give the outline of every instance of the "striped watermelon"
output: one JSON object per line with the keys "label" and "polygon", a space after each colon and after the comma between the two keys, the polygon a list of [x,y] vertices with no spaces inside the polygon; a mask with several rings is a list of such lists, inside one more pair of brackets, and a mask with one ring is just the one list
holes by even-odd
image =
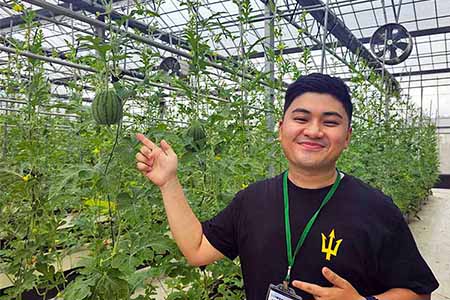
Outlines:
{"label": "striped watermelon", "polygon": [[92,113],[93,117],[97,124],[104,125],[118,124],[122,118],[123,114],[122,102],[118,96],[114,88],[110,88],[97,92],[92,103]]}
{"label": "striped watermelon", "polygon": [[197,120],[192,122],[187,130],[186,134],[189,140],[193,141],[187,145],[186,146],[186,150],[190,151],[191,152],[195,152],[200,151],[204,149],[206,145],[207,139],[206,133],[201,123]]}

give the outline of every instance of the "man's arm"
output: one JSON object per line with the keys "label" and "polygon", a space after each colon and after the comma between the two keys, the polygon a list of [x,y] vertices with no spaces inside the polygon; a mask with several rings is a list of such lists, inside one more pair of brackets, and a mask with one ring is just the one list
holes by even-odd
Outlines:
{"label": "man's arm", "polygon": [[214,248],[209,242],[203,233],[201,224],[193,212],[188,203],[178,179],[175,178],[164,185],[160,187],[169,224],[172,234],[179,248],[190,264],[196,266],[206,265],[211,263],[224,257],[224,255]]}
{"label": "man's arm", "polygon": [[162,140],[159,147],[141,134],[137,134],[137,139],[143,144],[140,150],[136,155],[137,165],[138,170],[146,177],[160,188],[171,232],[179,248],[190,264],[197,266],[206,265],[224,257],[224,255],[214,248],[205,237],[202,230],[201,224],[190,207],[177,177],[177,167],[178,161],[175,153],[168,143]]}
{"label": "man's arm", "polygon": [[426,295],[420,295],[408,289],[400,288],[393,288],[379,295],[375,295],[376,298],[380,300],[430,300],[431,298],[430,294]]}

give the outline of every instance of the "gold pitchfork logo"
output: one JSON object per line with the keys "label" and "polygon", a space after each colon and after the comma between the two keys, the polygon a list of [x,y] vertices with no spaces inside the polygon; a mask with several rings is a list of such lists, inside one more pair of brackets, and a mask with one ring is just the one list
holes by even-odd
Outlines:
{"label": "gold pitchfork logo", "polygon": [[341,239],[337,240],[333,250],[332,248],[335,237],[334,229],[332,229],[331,233],[330,233],[328,242],[328,246],[326,249],[326,240],[327,240],[326,236],[322,233],[321,232],[322,238],[322,253],[326,253],[326,260],[330,261],[331,259],[331,255],[336,256],[338,251],[339,247],[343,240]]}

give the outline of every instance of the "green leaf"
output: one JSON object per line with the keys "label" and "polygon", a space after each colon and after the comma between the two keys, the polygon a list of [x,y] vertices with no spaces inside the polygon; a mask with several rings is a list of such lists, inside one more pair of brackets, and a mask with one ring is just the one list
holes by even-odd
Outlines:
{"label": "green leaf", "polygon": [[86,278],[77,277],[74,281],[69,284],[64,290],[63,295],[65,300],[81,300],[85,299],[89,296],[91,295],[91,287],[94,286],[95,282],[96,281],[84,279]]}

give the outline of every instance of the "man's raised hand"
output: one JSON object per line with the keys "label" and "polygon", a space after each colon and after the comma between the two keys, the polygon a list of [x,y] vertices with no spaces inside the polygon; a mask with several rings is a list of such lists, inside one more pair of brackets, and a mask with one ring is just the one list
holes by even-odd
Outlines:
{"label": "man's raised hand", "polygon": [[136,137],[142,144],[140,151],[136,154],[137,168],[140,172],[156,185],[162,187],[172,181],[177,179],[177,165],[178,163],[176,154],[171,147],[165,140],[161,140],[160,147],[148,139],[142,134],[138,133]]}
{"label": "man's raised hand", "polygon": [[359,300],[364,299],[348,281],[338,275],[328,268],[322,268],[322,273],[329,282],[333,284],[333,287],[322,287],[318,285],[301,281],[295,280],[293,281],[292,285],[312,295],[313,295],[314,299],[327,300]]}

